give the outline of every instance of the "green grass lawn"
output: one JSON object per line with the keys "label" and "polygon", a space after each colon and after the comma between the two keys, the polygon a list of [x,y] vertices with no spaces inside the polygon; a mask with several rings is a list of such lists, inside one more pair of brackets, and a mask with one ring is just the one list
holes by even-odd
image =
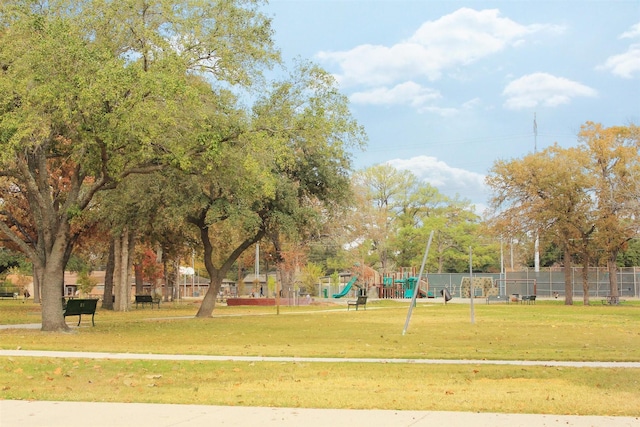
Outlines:
{"label": "green grass lawn", "polygon": [[[409,302],[370,301],[366,310],[347,311],[345,306],[281,307],[279,316],[273,307],[217,307],[212,319],[193,319],[197,307],[192,304],[164,304],[160,310],[147,308],[121,313],[98,310],[95,328],[87,318],[73,333],[57,334],[25,329],[0,330],[0,348],[8,349],[216,355],[500,360],[640,361],[640,305],[633,301],[620,306],[565,306],[554,301],[533,305],[475,304],[475,322],[471,325],[469,304],[419,304],[414,308],[407,335],[402,335]],[[479,365],[433,365],[401,364],[145,361],[0,357],[0,385],[4,398],[19,399],[115,401],[271,406],[483,411],[568,414],[640,415],[640,370]],[[32,323],[40,321],[37,304],[0,300],[0,323]],[[70,325],[78,318],[67,318]]]}

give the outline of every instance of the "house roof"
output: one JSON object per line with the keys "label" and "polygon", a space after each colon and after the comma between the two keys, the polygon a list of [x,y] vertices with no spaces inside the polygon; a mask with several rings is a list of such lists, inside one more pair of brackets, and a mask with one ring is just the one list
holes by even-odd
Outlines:
{"label": "house roof", "polygon": [[[256,275],[254,274],[248,274],[243,278],[243,283],[247,284],[251,284],[255,283],[256,279]],[[263,284],[267,282],[267,279],[265,274],[259,274],[258,276],[257,274],[257,279],[258,283],[263,283]],[[276,273],[269,273],[268,276],[271,277],[276,277]]]}

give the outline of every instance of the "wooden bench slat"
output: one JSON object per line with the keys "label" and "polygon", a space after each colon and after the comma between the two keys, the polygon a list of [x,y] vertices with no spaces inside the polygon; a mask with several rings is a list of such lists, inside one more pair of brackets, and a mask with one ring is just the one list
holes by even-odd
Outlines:
{"label": "wooden bench slat", "polygon": [[5,298],[17,299],[17,295],[19,295],[15,292],[0,292],[0,298],[4,299]]}
{"label": "wooden bench slat", "polygon": [[351,306],[355,306],[355,307],[357,311],[359,306],[364,306],[364,307],[366,311],[367,296],[360,296],[356,299],[358,300],[347,301],[348,309],[349,310]]}
{"label": "wooden bench slat", "polygon": [[150,295],[135,295],[136,310],[138,308],[138,304],[142,304],[143,309],[145,304],[150,304],[152,309],[153,309],[153,305],[156,304],[159,309],[160,301],[161,300],[154,300],[152,296]]}
{"label": "wooden bench slat", "polygon": [[67,301],[63,311],[63,317],[72,316],[79,316],[78,325],[79,326],[81,322],[81,318],[82,314],[92,315],[92,325],[95,326],[94,318],[97,305],[98,299],[71,299]]}

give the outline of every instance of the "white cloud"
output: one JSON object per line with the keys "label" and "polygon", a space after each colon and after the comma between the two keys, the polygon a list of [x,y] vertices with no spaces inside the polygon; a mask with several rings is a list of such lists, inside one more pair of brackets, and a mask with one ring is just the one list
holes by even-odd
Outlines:
{"label": "white cloud", "polygon": [[509,83],[503,91],[503,96],[508,97],[504,105],[506,108],[515,110],[532,108],[539,105],[553,107],[569,103],[573,98],[580,97],[597,97],[597,91],[583,84],[564,78],[555,76],[545,73],[535,73],[523,76]]}
{"label": "white cloud", "polygon": [[633,78],[635,74],[640,74],[640,44],[636,44],[630,46],[627,52],[609,57],[604,64],[597,68],[600,69],[610,70],[614,75],[625,78]]}
{"label": "white cloud", "polygon": [[462,108],[466,110],[471,110],[479,107],[482,103],[480,99],[476,97],[466,102],[462,105]]}
{"label": "white cloud", "polygon": [[414,82],[409,81],[395,86],[393,88],[381,87],[365,91],[353,93],[350,97],[351,102],[360,104],[383,105],[408,105],[414,107],[419,107],[424,105],[431,101],[441,98],[440,92],[427,88]]}
{"label": "white cloud", "polygon": [[455,108],[449,107],[426,106],[419,109],[419,113],[433,113],[438,115],[442,117],[451,117],[459,113],[459,110]]}
{"label": "white cloud", "polygon": [[360,45],[348,51],[332,52],[327,51],[319,52],[316,56],[322,61],[337,63],[341,71],[335,76],[343,86],[360,85],[388,85],[399,80],[407,80],[417,77],[425,77],[431,80],[439,79],[445,70],[472,63],[490,55],[495,54],[511,46],[518,46],[530,35],[544,31],[549,32],[560,32],[563,28],[547,25],[522,25],[508,18],[502,17],[497,9],[479,11],[467,8],[463,8],[433,21],[427,21],[409,38],[391,46],[373,45]]}
{"label": "white cloud", "polygon": [[399,170],[410,170],[415,176],[437,188],[441,193],[449,197],[454,197],[456,194],[475,203],[477,205],[484,203],[488,197],[488,189],[485,184],[485,175],[458,168],[452,167],[437,158],[428,156],[420,156],[407,159],[394,159],[387,162],[389,164]]}
{"label": "white cloud", "polygon": [[[597,67],[597,69],[608,70],[614,75],[625,78],[633,78],[636,73],[640,73],[640,44],[632,44],[625,53],[610,56],[605,62],[605,63]],[[621,39],[631,39],[640,38],[640,23],[636,24],[630,30],[623,33],[618,37]]]}
{"label": "white cloud", "polygon": [[631,29],[621,34],[619,38],[623,39],[626,38],[640,38],[640,23],[638,23],[631,27]]}

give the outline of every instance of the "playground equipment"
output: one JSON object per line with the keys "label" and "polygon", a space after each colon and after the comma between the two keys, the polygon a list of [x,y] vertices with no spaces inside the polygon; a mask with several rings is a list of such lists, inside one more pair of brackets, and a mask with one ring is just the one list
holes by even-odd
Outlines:
{"label": "playground equipment", "polygon": [[383,286],[380,293],[380,298],[413,298],[414,292],[418,289],[418,297],[424,298],[427,297],[434,297],[433,293],[430,294],[427,290],[428,288],[428,284],[424,279],[421,281],[423,286],[426,286],[426,290],[419,286],[418,281],[419,281],[417,276],[411,276],[402,278],[386,277],[383,278]]}
{"label": "playground equipment", "polygon": [[347,295],[350,290],[357,280],[359,276],[355,275],[351,278],[351,279],[346,285],[341,292],[332,295],[333,298],[341,298]]}
{"label": "playground equipment", "polygon": [[407,298],[413,298],[414,293],[416,289],[416,285],[418,281],[418,277],[410,277],[406,279],[405,279],[403,284],[404,286],[404,297]]}
{"label": "playground equipment", "polygon": [[[472,282],[469,277],[464,277],[461,281],[461,297],[466,298],[470,297],[471,293],[473,293],[474,297],[483,297],[485,298],[490,295],[499,295],[498,288],[495,286],[493,277],[474,277]],[[470,283],[472,283],[473,288],[472,292]]]}

